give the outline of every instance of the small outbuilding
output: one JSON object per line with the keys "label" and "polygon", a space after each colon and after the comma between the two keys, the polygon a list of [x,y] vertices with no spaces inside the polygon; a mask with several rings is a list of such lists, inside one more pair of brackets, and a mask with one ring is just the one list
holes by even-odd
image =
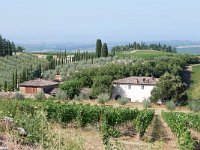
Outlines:
{"label": "small outbuilding", "polygon": [[47,80],[38,78],[34,80],[27,81],[18,85],[19,87],[20,92],[24,94],[36,94],[42,92],[49,94],[50,94],[50,93],[53,89],[58,88],[59,84],[59,82],[51,81],[53,80]]}
{"label": "small outbuilding", "polygon": [[158,81],[158,79],[153,77],[145,77],[131,76],[133,77],[129,77],[113,81],[112,97],[113,99],[117,99],[123,97],[129,98],[131,102],[142,102],[146,99],[149,99],[151,95],[151,92],[156,85],[156,84]]}

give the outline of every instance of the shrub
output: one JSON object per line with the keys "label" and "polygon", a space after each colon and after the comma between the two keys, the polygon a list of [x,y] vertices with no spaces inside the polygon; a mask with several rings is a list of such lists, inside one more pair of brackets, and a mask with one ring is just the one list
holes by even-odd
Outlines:
{"label": "shrub", "polygon": [[200,100],[194,100],[188,103],[190,104],[188,105],[191,111],[196,112],[200,112]]}
{"label": "shrub", "polygon": [[89,99],[89,96],[82,93],[78,94],[80,95],[75,95],[74,99],[80,101],[84,100]]}
{"label": "shrub", "polygon": [[119,104],[124,105],[126,105],[129,101],[129,99],[125,97],[121,97],[123,98],[120,98],[117,100]]}
{"label": "shrub", "polygon": [[24,95],[20,94],[22,93],[17,92],[14,97],[15,99],[20,100],[24,100]]}
{"label": "shrub", "polygon": [[176,103],[175,105],[174,101],[170,100],[172,101],[166,102],[166,106],[168,110],[172,110],[171,111],[176,109]]}
{"label": "shrub", "polygon": [[67,94],[63,91],[61,90],[60,89],[56,95],[56,99],[61,100],[67,100],[68,99]]}
{"label": "shrub", "polygon": [[42,100],[46,99],[44,92],[40,92],[33,97],[37,100]]}
{"label": "shrub", "polygon": [[146,108],[151,107],[151,102],[147,99],[146,98],[143,102],[143,107]]}
{"label": "shrub", "polygon": [[104,104],[110,100],[110,97],[108,93],[103,94],[103,93],[99,95],[97,100],[100,104]]}

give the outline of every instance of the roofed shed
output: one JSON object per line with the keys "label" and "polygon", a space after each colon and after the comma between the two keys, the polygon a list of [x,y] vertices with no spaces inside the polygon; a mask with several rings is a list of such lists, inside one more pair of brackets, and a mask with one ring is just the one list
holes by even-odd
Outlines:
{"label": "roofed shed", "polygon": [[48,93],[49,94],[53,89],[58,87],[59,83],[51,80],[46,80],[38,78],[34,80],[27,81],[18,85],[21,92],[25,94],[36,94],[40,92]]}

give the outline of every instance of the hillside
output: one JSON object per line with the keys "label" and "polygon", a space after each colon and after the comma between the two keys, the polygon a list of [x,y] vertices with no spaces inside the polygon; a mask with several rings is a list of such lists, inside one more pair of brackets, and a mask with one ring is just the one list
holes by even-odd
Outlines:
{"label": "hillside", "polygon": [[187,92],[188,92],[188,95],[191,100],[199,99],[200,97],[200,65],[193,65],[195,66],[190,66],[192,67],[191,80],[191,85]]}
{"label": "hillside", "polygon": [[47,63],[46,62],[44,59],[40,59],[30,54],[26,53],[20,53],[17,55],[2,57],[0,57],[0,71],[1,69],[0,76],[0,90],[2,90],[6,91],[12,89],[14,85],[13,84],[14,80],[13,82],[14,75],[15,77],[18,82],[25,80],[22,78],[31,78],[31,72],[34,72],[37,68],[39,65],[43,65]]}

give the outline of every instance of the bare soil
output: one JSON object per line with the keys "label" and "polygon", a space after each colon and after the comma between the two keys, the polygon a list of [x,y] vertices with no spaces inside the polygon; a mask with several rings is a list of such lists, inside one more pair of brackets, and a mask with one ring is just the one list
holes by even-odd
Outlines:
{"label": "bare soil", "polygon": [[195,149],[196,150],[200,150],[200,132],[198,132],[192,129],[190,129],[190,131],[191,135],[196,142]]}

